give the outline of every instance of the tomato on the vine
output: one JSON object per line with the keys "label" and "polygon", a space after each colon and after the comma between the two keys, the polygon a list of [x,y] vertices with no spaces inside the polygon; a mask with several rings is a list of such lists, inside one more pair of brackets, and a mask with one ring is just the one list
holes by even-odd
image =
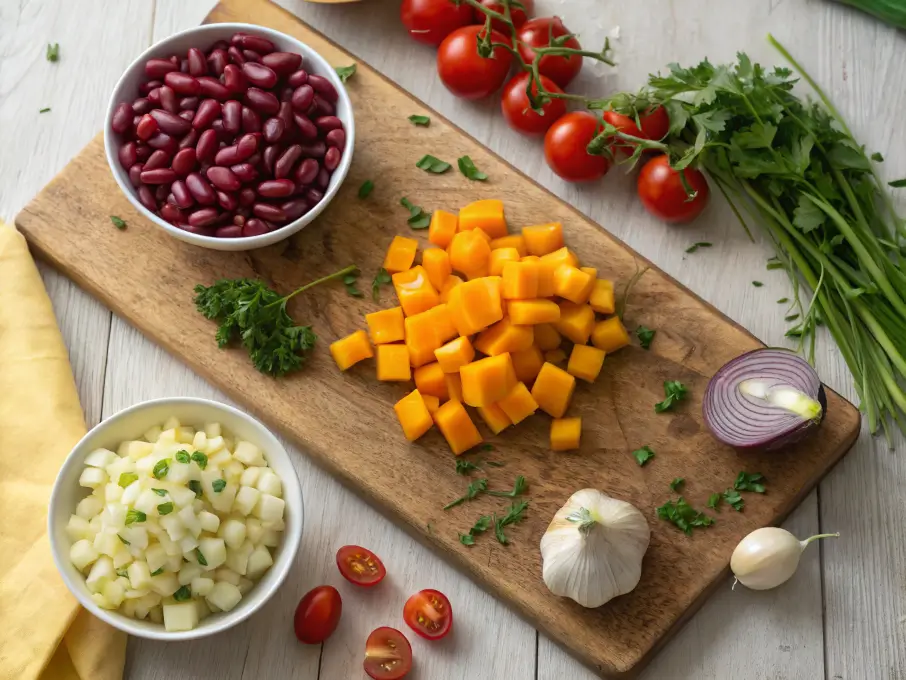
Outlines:
{"label": "tomato on the vine", "polygon": [[[553,98],[542,107],[543,115],[532,109],[526,91],[530,77],[528,73],[521,73],[511,79],[503,89],[501,106],[503,115],[510,127],[524,134],[531,135],[543,134],[557,120],[566,113],[566,104],[564,99]],[[543,89],[552,93],[563,93],[562,89],[547,77],[541,75],[540,79]],[[532,82],[533,93],[537,94],[537,82]]]}
{"label": "tomato on the vine", "polygon": [[[484,26],[466,26],[453,31],[440,45],[437,57],[437,67],[439,76],[446,87],[455,95],[469,99],[476,99],[488,96],[500,88],[509,72],[513,57],[509,51],[502,47],[494,47],[491,58],[484,58],[478,54],[478,38],[486,36]],[[497,43],[509,43],[510,41],[498,32],[491,30],[491,41]]]}
{"label": "tomato on the vine", "polygon": [[587,154],[586,147],[600,131],[601,125],[597,118],[589,112],[578,111],[566,114],[554,122],[546,134],[544,142],[545,156],[548,164],[557,175],[568,181],[589,181],[598,179],[608,172],[610,163],[605,156]]}
{"label": "tomato on the vine", "polygon": [[432,45],[439,45],[453,30],[472,23],[473,9],[464,2],[458,6],[450,0],[403,0],[400,12],[401,21],[413,39],[419,42]]}
{"label": "tomato on the vine", "polygon": [[389,627],[381,627],[374,630],[368,637],[366,643],[365,659],[363,664],[365,672],[374,680],[400,680],[412,669],[412,652],[410,643],[407,639],[399,630]]}
{"label": "tomato on the vine", "polygon": [[[608,123],[624,134],[649,140],[658,141],[667,135],[669,128],[669,118],[665,108],[661,106],[656,106],[639,115],[639,124],[631,117],[609,110],[604,112],[602,118]],[[632,142],[625,141],[614,144],[614,148],[631,154],[634,146]]]}
{"label": "tomato on the vine", "polygon": [[352,583],[366,587],[377,585],[386,576],[386,570],[381,560],[371,551],[363,547],[352,545],[346,545],[339,549],[336,556],[337,566],[342,576]]}
{"label": "tomato on the vine", "polygon": [[689,186],[696,194],[693,199],[688,198],[680,173],[670,167],[668,156],[660,155],[645,164],[638,177],[637,189],[640,200],[646,209],[653,215],[667,222],[678,223],[691,221],[703,211],[709,201],[709,187],[703,173],[692,168],[684,168],[683,173]]}
{"label": "tomato on the vine", "polygon": [[331,586],[324,585],[315,588],[306,594],[300,601],[296,609],[294,617],[294,632],[298,640],[307,644],[319,644],[329,637],[337,627],[342,611],[342,600],[337,590]]}
{"label": "tomato on the vine", "polygon": [[[523,60],[530,65],[536,56],[533,47],[548,47],[552,36],[556,38],[567,35],[571,33],[565,26],[559,17],[542,17],[529,20],[519,29],[517,36],[519,41],[518,50]],[[581,71],[583,56],[576,54],[566,56],[544,55],[539,61],[539,73],[549,78],[562,88],[566,87],[576,76]],[[581,45],[574,36],[565,41],[563,46],[577,50],[581,49]]]}
{"label": "tomato on the vine", "polygon": [[[514,26],[518,29],[527,21],[534,11],[534,0],[511,0],[510,5],[510,17]],[[503,3],[496,0],[479,0],[481,4],[489,9],[504,15],[504,7]],[[503,22],[497,19],[492,19],[492,29],[500,32],[508,36],[510,35],[510,27]],[[475,8],[475,22],[483,24],[487,15]]]}
{"label": "tomato on the vine", "polygon": [[420,636],[429,640],[437,640],[443,638],[451,631],[453,623],[453,617],[451,605],[447,597],[439,591],[431,589],[425,589],[411,596],[404,605],[403,620]]}

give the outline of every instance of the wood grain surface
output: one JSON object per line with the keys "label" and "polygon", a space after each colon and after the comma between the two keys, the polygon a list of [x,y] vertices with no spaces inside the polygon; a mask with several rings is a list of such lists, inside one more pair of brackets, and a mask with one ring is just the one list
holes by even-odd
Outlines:
{"label": "wood grain surface", "polygon": [[[289,242],[266,250],[232,255],[194,249],[171,240],[131,211],[110,177],[97,139],[16,218],[37,251],[139,328],[303,446],[334,473],[392,512],[588,663],[611,675],[637,671],[725,571],[727,557],[736,541],[750,529],[782,519],[850,445],[858,431],[858,415],[845,401],[832,394],[828,422],[814,440],[785,457],[738,457],[714,443],[699,422],[700,395],[709,376],[730,357],[759,344],[755,339],[655,268],[646,273],[631,298],[626,317],[630,327],[641,323],[661,329],[650,353],[633,347],[607,359],[605,380],[577,393],[574,410],[588,422],[580,454],[559,457],[546,450],[547,423],[542,417],[495,440],[496,456],[508,465],[490,475],[493,486],[509,487],[515,474],[525,474],[532,484],[530,518],[513,532],[513,545],[506,549],[486,542],[468,550],[456,538],[479,514],[500,508],[487,498],[443,514],[442,500],[460,495],[465,481],[453,474],[451,458],[437,433],[407,447],[389,413],[402,389],[375,383],[371,367],[361,366],[342,377],[333,369],[325,344],[361,325],[361,315],[377,307],[369,301],[352,300],[340,289],[320,289],[296,303],[294,316],[311,321],[321,337],[320,349],[305,373],[277,383],[254,373],[239,351],[217,352],[211,340],[212,326],[193,311],[191,287],[224,276],[260,276],[282,291],[355,261],[366,273],[375,271],[392,234],[406,229],[398,199],[405,194],[427,208],[453,208],[480,197],[504,196],[512,227],[548,219],[564,222],[568,243],[586,262],[622,282],[647,262],[434,114],[432,126],[415,134],[405,117],[424,108],[362,64],[349,90],[358,111],[369,110],[357,119],[361,139],[347,184],[321,219]],[[634,593],[591,612],[549,595],[541,582],[537,543],[551,515],[573,490],[590,485],[637,504],[651,519],[653,537],[642,581]],[[668,482],[675,476],[689,476],[688,499],[701,507],[710,493],[727,487],[740,469],[758,469],[771,480],[770,493],[740,514],[724,513],[706,537],[687,538],[654,518],[653,508],[669,498]],[[350,57],[270,4],[233,0],[215,8],[212,21],[254,21],[301,37],[336,65],[348,63]],[[468,153],[492,180],[478,186],[453,173],[427,179],[413,164],[426,151],[451,158]],[[651,406],[660,399],[664,379],[683,379],[694,396],[674,413],[654,416]],[[628,452],[646,443],[660,453],[657,462],[640,470]],[[369,177],[379,185],[368,202],[355,199],[356,188]],[[110,228],[108,214],[119,214],[132,225],[123,233]],[[68,229],[65,215],[80,214],[80,230]]]}

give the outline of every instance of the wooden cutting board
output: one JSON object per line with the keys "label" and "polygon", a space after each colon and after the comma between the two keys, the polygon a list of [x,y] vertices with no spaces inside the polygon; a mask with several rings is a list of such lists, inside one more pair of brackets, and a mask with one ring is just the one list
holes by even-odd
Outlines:
{"label": "wooden cutting board", "polygon": [[[762,343],[656,267],[361,62],[348,86],[358,116],[356,153],[345,187],[317,221],[285,243],[249,253],[221,253],[193,247],[171,238],[136,213],[112,181],[99,135],[15,219],[34,251],[240,403],[294,441],[312,457],[597,670],[607,676],[634,676],[725,577],[732,548],[751,529],[780,522],[849,448],[858,434],[860,417],[853,405],[829,391],[827,421],[811,440],[782,454],[741,456],[716,442],[701,424],[701,397],[709,378],[724,362]],[[557,454],[548,449],[549,418],[542,414],[487,440],[495,449],[478,455],[506,463],[486,471],[492,488],[509,489],[518,473],[529,479],[531,505],[524,522],[508,529],[512,544],[503,547],[487,534],[467,548],[457,539],[480,515],[506,511],[505,499],[482,497],[446,512],[441,506],[462,494],[469,479],[454,474],[453,456],[436,430],[411,445],[404,440],[391,407],[410,387],[376,382],[372,360],[341,375],[326,350],[330,342],[364,326],[363,314],[395,304],[387,288],[379,302],[349,297],[340,285],[327,285],[294,299],[290,310],[296,320],[312,323],[320,339],[313,358],[301,373],[277,381],[256,373],[242,350],[217,350],[213,324],[195,312],[192,287],[224,277],[259,277],[283,292],[351,263],[359,265],[366,292],[393,234],[404,233],[426,243],[426,232],[410,232],[399,199],[405,196],[428,209],[454,209],[479,198],[503,197],[511,229],[542,221],[562,221],[568,245],[589,265],[623,285],[639,267],[651,267],[634,289],[624,317],[631,330],[642,324],[659,331],[649,352],[634,345],[608,357],[598,383],[579,385],[570,412],[583,417],[582,447],[575,453]],[[653,533],[640,584],[633,592],[593,611],[550,594],[542,582],[539,540],[553,514],[575,490],[591,486],[637,505],[649,520]],[[730,487],[739,470],[765,474],[769,493],[748,499],[742,514],[725,508],[713,526],[688,537],[655,516],[655,508],[674,496],[667,485],[674,477],[686,477],[685,498],[702,509],[711,493]],[[335,65],[349,65],[355,58],[289,14],[264,0],[224,0],[208,15],[207,22],[251,22],[281,30],[305,41]],[[450,161],[467,154],[491,177],[486,183],[471,182],[455,171],[433,177],[414,167],[426,151]],[[680,380],[689,387],[689,398],[671,412],[654,414],[664,380]],[[657,457],[642,469],[629,452],[647,443]],[[415,129],[406,118],[412,114],[430,114],[431,127]],[[364,201],[356,193],[365,179],[375,180],[375,191]],[[130,226],[123,232],[112,227],[109,215],[120,215]]]}

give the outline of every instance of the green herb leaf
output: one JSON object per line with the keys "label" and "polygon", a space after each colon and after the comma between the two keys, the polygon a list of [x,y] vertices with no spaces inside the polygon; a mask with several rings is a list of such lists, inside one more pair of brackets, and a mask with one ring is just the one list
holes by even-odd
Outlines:
{"label": "green herb leaf", "polygon": [[190,480],[187,484],[188,488],[194,492],[197,498],[201,498],[203,494],[203,491],[201,483],[199,480]]}
{"label": "green herb leaf", "polygon": [[713,244],[709,242],[697,242],[685,250],[685,252],[690,254],[695,252],[701,248],[710,248]]}
{"label": "green herb leaf", "polygon": [[458,166],[460,171],[464,176],[473,181],[485,181],[488,179],[488,175],[478,169],[470,157],[467,155],[459,158],[458,161]]}
{"label": "green herb leaf", "polygon": [[191,460],[196,462],[199,468],[203,470],[206,468],[208,461],[207,455],[199,451],[196,451],[191,454]]}
{"label": "green herb leaf", "polygon": [[707,504],[708,507],[719,511],[718,506],[721,500],[721,495],[718,493],[712,493],[709,497]]}
{"label": "green herb leaf", "polygon": [[39,109],[39,114],[41,114],[52,111],[50,107],[47,107]]}
{"label": "green herb leaf", "polygon": [[110,219],[112,223],[117,229],[121,230],[125,230],[127,226],[127,223],[119,217],[111,215]]}
{"label": "green herb leaf", "polygon": [[379,299],[381,286],[391,284],[392,280],[391,276],[387,270],[381,267],[375,276],[372,282],[372,297],[376,303]]}
{"label": "green herb leaf", "polygon": [[474,537],[470,534],[459,534],[459,539],[460,543],[467,546],[471,546],[475,544]]}
{"label": "green herb leaf", "polygon": [[426,528],[429,534],[433,536],[433,527],[431,522],[429,522],[426,524]]}
{"label": "green herb leaf", "polygon": [[735,510],[741,513],[746,503],[737,490],[731,489],[727,489],[722,495],[724,500]]}
{"label": "green herb leaf", "polygon": [[191,459],[190,455],[187,450],[180,450],[176,452],[175,457],[176,461],[180,463],[186,464],[190,463]]}
{"label": "green herb leaf", "polygon": [[343,277],[342,281],[347,292],[350,296],[360,298],[365,296],[357,287],[357,280],[360,273],[357,269]]}
{"label": "green herb leaf", "polygon": [[894,188],[901,188],[906,187],[906,178],[900,179],[888,182],[888,185]]}
{"label": "green herb leaf", "polygon": [[192,596],[190,586],[186,585],[182,585],[178,590],[174,592],[172,596],[174,600],[178,602],[190,600]]}
{"label": "green herb leaf", "polygon": [[59,59],[59,43],[49,44],[48,42],[46,49],[46,60],[50,62],[57,62]]}
{"label": "green herb leaf", "polygon": [[749,491],[757,493],[765,493],[765,488],[763,484],[764,478],[762,474],[758,473],[751,474],[741,471],[738,475],[734,483],[734,489],[741,491]]}
{"label": "green herb leaf", "polygon": [[413,114],[408,117],[408,120],[412,123],[417,126],[430,126],[430,119],[428,116]]}
{"label": "green herb leaf", "polygon": [[423,207],[412,204],[405,196],[399,202],[410,211],[410,216],[407,221],[411,229],[419,230],[428,228],[431,218],[430,214],[424,212]]}
{"label": "green herb leaf", "polygon": [[691,507],[681,495],[676,501],[669,501],[656,509],[658,517],[673,524],[687,535],[691,535],[694,528],[702,528],[710,526],[714,523],[713,518]]}
{"label": "green herb leaf", "polygon": [[785,269],[785,265],[780,262],[769,262],[766,266],[766,270],[772,270]]}
{"label": "green herb leaf", "polygon": [[431,155],[426,154],[416,163],[416,167],[430,173],[437,174],[441,174],[447,171],[452,167],[450,163],[441,160]]}
{"label": "green herb leaf", "polygon": [[485,465],[492,467],[497,467],[495,468],[504,467],[506,463],[494,461],[485,461]]}
{"label": "green herb leaf", "polygon": [[455,472],[460,475],[467,475],[471,471],[481,471],[481,468],[477,465],[467,460],[457,459],[455,462]]}
{"label": "green herb leaf", "polygon": [[138,480],[138,475],[134,473],[130,472],[125,472],[120,475],[118,482],[118,485],[123,488],[127,487],[134,482]]}
{"label": "green herb leaf", "polygon": [[800,196],[797,207],[793,210],[793,225],[806,234],[824,225],[827,218],[826,213],[804,194]]}
{"label": "green herb leaf", "polygon": [[495,529],[495,535],[499,543],[505,545],[509,543],[504,531],[504,527],[518,522],[524,519],[523,515],[529,504],[529,501],[521,501],[511,505],[506,515],[500,518],[495,515],[493,517],[493,521]]}
{"label": "green herb leaf", "polygon": [[492,524],[492,518],[489,516],[481,516],[469,531],[468,534],[459,534],[459,538],[461,543],[469,546],[474,545],[474,537],[486,531]]}
{"label": "green herb leaf", "polygon": [[133,509],[129,509],[126,514],[125,525],[129,526],[135,523],[141,523],[146,521],[147,517],[145,513],[141,511]]}
{"label": "green herb leaf", "polygon": [[351,77],[355,74],[358,66],[354,63],[350,65],[342,67],[336,67],[335,70],[341,81],[341,82],[346,83],[350,77]]}
{"label": "green herb leaf", "polygon": [[785,322],[790,322],[794,321],[799,318],[800,315],[797,312],[796,314],[792,314],[784,317]]}
{"label": "green herb leaf", "polygon": [[880,163],[884,161],[884,159],[883,155],[879,152],[875,152],[869,157],[874,161]]}
{"label": "green herb leaf", "polygon": [[651,449],[649,445],[646,445],[632,452],[632,454],[636,460],[639,466],[644,466],[655,456],[655,452]]}
{"label": "green herb leaf", "polygon": [[665,400],[655,404],[655,412],[660,413],[670,409],[678,402],[685,398],[687,393],[687,389],[680,381],[664,381]]}
{"label": "green herb leaf", "polygon": [[117,538],[125,545],[131,545],[131,543],[127,540],[118,534],[117,533]]}
{"label": "green herb leaf", "polygon": [[677,477],[672,480],[669,485],[672,491],[679,492],[685,483],[685,478]]}
{"label": "green herb leaf", "polygon": [[789,299],[785,297],[781,298],[776,301],[778,304],[785,304],[789,302]]}
{"label": "green herb leaf", "polygon": [[639,326],[636,331],[636,334],[642,348],[648,350],[655,335],[656,331],[643,326]]}
{"label": "green herb leaf", "polygon": [[752,285],[757,288],[762,287],[764,284],[762,282],[758,281],[752,281]]}
{"label": "green herb leaf", "polygon": [[164,489],[155,488],[151,488],[152,492],[153,492],[159,496],[164,497],[166,496],[168,492]]}
{"label": "green herb leaf", "polygon": [[358,196],[360,199],[364,199],[368,197],[372,192],[374,188],[374,182],[370,179],[363,182],[358,191]]}
{"label": "green herb leaf", "polygon": [[157,576],[163,573],[164,571],[164,567],[161,567],[156,570],[150,573],[152,574],[150,574],[153,578],[153,576]]}
{"label": "green herb leaf", "polygon": [[164,459],[159,461],[154,467],[152,471],[152,475],[159,480],[166,476],[169,470],[171,459]]}
{"label": "green herb leaf", "polygon": [[487,489],[488,481],[485,477],[471,482],[468,486],[465,494],[461,497],[445,505],[443,509],[447,510],[460,504],[466,501],[471,500]]}
{"label": "green herb leaf", "polygon": [[214,493],[221,493],[226,485],[226,481],[223,479],[215,479],[212,483],[212,489]]}
{"label": "green herb leaf", "polygon": [[525,493],[528,486],[524,476],[520,475],[515,479],[514,488],[509,492],[487,491],[488,495],[493,495],[493,496],[514,498]]}
{"label": "green herb leaf", "polygon": [[208,566],[208,564],[205,557],[198,547],[194,552],[199,565],[204,566]]}
{"label": "green herb leaf", "polygon": [[174,505],[171,501],[166,503],[160,504],[157,507],[159,515],[162,516],[169,514],[174,511]]}

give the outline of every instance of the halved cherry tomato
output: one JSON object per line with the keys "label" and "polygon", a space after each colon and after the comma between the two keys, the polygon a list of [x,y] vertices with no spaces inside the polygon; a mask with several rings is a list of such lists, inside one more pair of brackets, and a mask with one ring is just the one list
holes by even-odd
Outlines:
{"label": "halved cherry tomato", "polygon": [[407,639],[399,630],[389,627],[381,627],[374,630],[367,638],[364,664],[364,669],[370,678],[377,680],[398,680],[404,677],[412,668],[412,652],[410,643]]}
{"label": "halved cherry tomato", "polygon": [[444,637],[451,631],[453,623],[452,609],[448,598],[441,592],[431,589],[425,589],[411,596],[404,605],[403,619],[419,636],[431,640],[436,640]]}
{"label": "halved cherry tomato", "polygon": [[[534,11],[534,0],[511,0],[510,5],[510,17],[514,26],[518,29],[526,22],[528,18]],[[479,0],[481,4],[490,9],[504,15],[504,8],[503,3],[493,0]],[[507,36],[510,36],[510,27],[502,21],[496,19],[492,19],[492,29],[498,31]],[[475,13],[475,22],[479,24],[484,24],[486,15],[476,8]]]}
{"label": "halved cherry tomato", "polygon": [[[542,17],[529,20],[518,30],[518,50],[524,61],[529,64],[533,62],[535,54],[531,47],[547,47],[550,43],[551,35],[555,38],[563,36],[571,33],[564,25],[559,17]],[[539,62],[539,70],[540,74],[547,76],[564,89],[576,76],[581,71],[583,58],[579,55],[574,54],[567,56],[544,55]],[[580,42],[573,36],[567,40],[563,46],[575,49],[581,49]]]}
{"label": "halved cherry tomato", "polygon": [[300,601],[296,609],[294,617],[294,629],[296,637],[301,642],[308,644],[319,644],[329,637],[337,627],[342,611],[342,600],[337,590],[331,586],[324,585],[315,588],[306,594]]}
{"label": "halved cherry tomato", "polygon": [[369,550],[359,546],[349,545],[340,548],[337,553],[336,558],[337,565],[342,576],[354,584],[366,587],[370,587],[379,583],[386,576],[386,570],[380,559]]}
{"label": "halved cherry tomato", "polygon": [[419,42],[432,45],[439,45],[451,32],[460,27],[470,24],[473,16],[471,7],[464,2],[458,6],[450,0],[403,0],[400,12],[402,22],[413,39]]}
{"label": "halved cherry tomato", "polygon": [[[526,93],[526,89],[529,79],[529,73],[522,73],[512,78],[505,86],[502,95],[502,113],[511,128],[524,134],[533,135],[543,134],[555,121],[565,114],[566,110],[565,100],[554,98],[542,107],[543,115],[532,109]],[[541,84],[546,91],[556,93],[564,92],[555,83],[545,76],[541,76]],[[537,94],[537,83],[532,83],[533,93]]]}
{"label": "halved cherry tomato", "polygon": [[549,166],[560,177],[569,181],[589,181],[598,179],[606,174],[610,166],[608,159],[602,156],[588,154],[586,148],[589,143],[600,131],[600,123],[595,116],[587,112],[578,111],[569,113],[559,118],[547,131],[544,142],[545,156]]}
{"label": "halved cherry tomato", "polygon": [[[506,48],[494,47],[491,58],[484,58],[478,54],[478,39],[486,34],[483,26],[466,26],[453,31],[441,44],[438,51],[437,64],[438,73],[445,86],[455,95],[469,99],[478,99],[492,94],[502,85],[510,69],[513,56]],[[499,32],[491,30],[491,42],[507,43],[511,41]]]}
{"label": "halved cherry tomato", "polygon": [[667,222],[678,223],[691,221],[703,211],[709,201],[709,187],[703,174],[698,170],[691,168],[684,169],[683,173],[690,187],[698,194],[689,201],[679,173],[669,166],[669,161],[666,155],[660,155],[645,164],[638,177],[637,189],[640,200],[646,209],[653,215]]}

